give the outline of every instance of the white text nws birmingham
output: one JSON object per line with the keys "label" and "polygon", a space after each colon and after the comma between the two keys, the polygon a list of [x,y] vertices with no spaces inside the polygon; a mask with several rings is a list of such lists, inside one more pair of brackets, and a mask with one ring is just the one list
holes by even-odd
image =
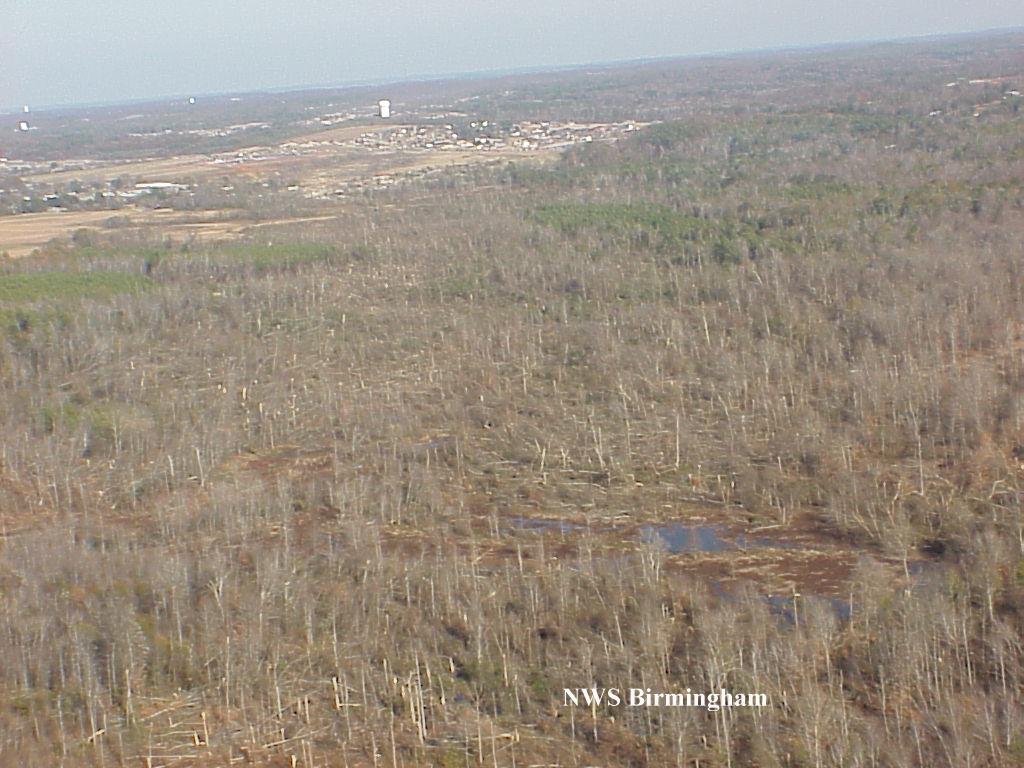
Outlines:
{"label": "white text nws birmingham", "polygon": [[714,711],[724,708],[746,707],[751,708],[769,707],[768,695],[763,693],[739,693],[721,689],[717,692],[696,692],[687,687],[684,691],[672,692],[654,692],[651,688],[563,688],[563,702],[565,706],[596,708],[601,707],[694,707]]}

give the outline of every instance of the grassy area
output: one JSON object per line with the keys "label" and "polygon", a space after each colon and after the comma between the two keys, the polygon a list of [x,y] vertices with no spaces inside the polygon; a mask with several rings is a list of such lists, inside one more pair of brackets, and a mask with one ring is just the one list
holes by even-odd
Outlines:
{"label": "grassy area", "polygon": [[671,255],[677,263],[691,263],[704,254],[712,261],[722,264],[735,264],[779,250],[790,250],[791,243],[786,238],[771,230],[773,225],[766,219],[744,221],[732,213],[697,215],[679,212],[658,204],[603,204],[554,204],[538,208],[533,215],[536,221],[559,230],[571,237],[578,237],[588,232],[608,234],[641,248],[649,248],[658,253]]}
{"label": "grassy area", "polygon": [[152,283],[143,276],[116,272],[56,272],[30,272],[0,275],[0,304],[12,305],[39,302],[61,303],[81,299],[104,299],[123,293],[145,290]]}
{"label": "grassy area", "polygon": [[0,327],[9,332],[21,332],[55,323],[66,324],[72,316],[75,306],[84,300],[108,300],[118,295],[148,290],[153,283],[142,275],[119,272],[75,272],[43,271],[0,274]]}

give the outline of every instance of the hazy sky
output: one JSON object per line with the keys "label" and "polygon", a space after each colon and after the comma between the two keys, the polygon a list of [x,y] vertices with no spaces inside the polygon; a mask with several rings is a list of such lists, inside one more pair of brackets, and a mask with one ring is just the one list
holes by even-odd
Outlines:
{"label": "hazy sky", "polygon": [[18,106],[115,101],[164,96],[413,77],[422,75],[582,63],[990,29],[1024,25],[1023,0],[540,0],[437,2],[345,0],[297,0],[288,3],[263,0],[0,0],[0,109]]}

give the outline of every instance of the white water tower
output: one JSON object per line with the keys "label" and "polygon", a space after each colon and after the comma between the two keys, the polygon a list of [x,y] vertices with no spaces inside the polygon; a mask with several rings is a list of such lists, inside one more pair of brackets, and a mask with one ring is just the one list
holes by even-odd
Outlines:
{"label": "white water tower", "polygon": [[391,117],[391,101],[387,99],[380,99],[377,104],[378,110],[378,116],[381,118],[386,119]]}

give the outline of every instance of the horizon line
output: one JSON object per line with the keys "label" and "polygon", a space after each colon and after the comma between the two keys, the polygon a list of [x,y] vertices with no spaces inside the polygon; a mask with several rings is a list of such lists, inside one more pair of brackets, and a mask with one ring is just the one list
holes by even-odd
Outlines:
{"label": "horizon line", "polygon": [[[713,50],[684,54],[676,54],[562,64],[554,64],[480,70],[414,74],[401,77],[374,78],[326,83],[310,83],[240,90],[166,94],[119,100],[105,100],[89,102],[59,102],[30,108],[35,112],[58,112],[168,103],[193,97],[197,99],[294,94],[317,91],[352,91],[363,88],[499,78],[522,75],[569,72],[595,67],[605,69],[665,62],[735,57],[766,54],[810,52],[891,44],[899,45],[958,38],[1008,35],[1024,32],[1024,26],[1015,26],[893,37],[865,38],[779,46]],[[0,104],[0,118],[22,113],[23,106]]]}

